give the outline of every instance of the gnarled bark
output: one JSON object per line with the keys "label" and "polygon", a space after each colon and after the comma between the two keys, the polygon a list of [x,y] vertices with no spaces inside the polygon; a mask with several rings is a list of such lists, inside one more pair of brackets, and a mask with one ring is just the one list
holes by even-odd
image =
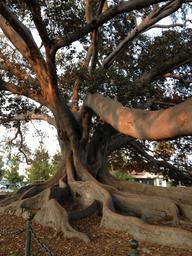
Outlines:
{"label": "gnarled bark", "polygon": [[[182,229],[182,223],[189,223],[192,219],[192,211],[191,188],[159,188],[145,185],[119,181],[103,172],[98,176],[99,180],[92,176],[91,166],[82,162],[81,157],[82,151],[73,151],[69,143],[66,150],[67,151],[58,172],[55,177],[42,184],[29,186],[21,189],[8,197],[0,201],[0,212],[6,212],[10,214],[15,214],[19,216],[27,217],[28,211],[35,215],[33,220],[43,225],[51,227],[58,233],[62,233],[64,237],[70,238],[75,237],[87,242],[90,240],[86,235],[74,230],[70,225],[70,220],[81,219],[97,212],[102,215],[101,225],[115,229],[128,231],[135,239],[143,241],[150,241],[156,243],[179,248],[187,248],[192,250],[192,233],[186,230]],[[165,225],[163,226],[157,224],[159,221]]]}

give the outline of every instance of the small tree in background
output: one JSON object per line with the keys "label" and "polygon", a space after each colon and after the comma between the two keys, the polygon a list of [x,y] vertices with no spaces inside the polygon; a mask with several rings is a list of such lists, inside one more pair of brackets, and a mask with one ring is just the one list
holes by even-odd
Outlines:
{"label": "small tree in background", "polygon": [[48,151],[45,149],[43,144],[40,144],[39,148],[35,151],[34,158],[32,162],[31,169],[30,167],[27,171],[27,179],[30,181],[43,181],[47,179],[51,176],[52,170],[51,165],[49,162],[50,157],[49,156]]}
{"label": "small tree in background", "polygon": [[2,161],[2,157],[0,157],[0,180],[2,178],[5,171],[4,164],[3,159]]}
{"label": "small tree in background", "polygon": [[22,182],[24,178],[24,176],[19,174],[19,163],[16,157],[13,157],[9,162],[9,167],[6,169],[3,177],[4,177],[9,181],[7,182],[13,183]]}
{"label": "small tree in background", "polygon": [[57,151],[59,152],[55,152],[57,153],[53,156],[51,163],[50,170],[50,175],[52,176],[56,173],[59,163],[61,159],[61,152]]}

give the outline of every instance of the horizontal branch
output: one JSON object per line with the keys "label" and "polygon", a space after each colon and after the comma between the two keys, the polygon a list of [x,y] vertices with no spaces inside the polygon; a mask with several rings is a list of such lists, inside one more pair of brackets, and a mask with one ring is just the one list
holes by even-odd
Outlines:
{"label": "horizontal branch", "polygon": [[166,29],[169,28],[180,27],[184,27],[184,24],[180,23],[176,23],[178,24],[169,24],[165,25],[161,24],[157,24],[150,27],[149,29],[158,28]]}
{"label": "horizontal branch", "polygon": [[176,167],[172,164],[166,161],[162,160],[158,160],[154,157],[148,154],[143,148],[140,142],[132,140],[133,141],[128,141],[128,144],[143,156],[157,167],[157,168],[162,167],[168,169],[169,169],[169,178],[173,178],[177,177],[177,179],[182,179],[186,180],[186,178],[190,180],[192,180],[192,175],[191,175],[180,169]]}
{"label": "horizontal branch", "polygon": [[38,93],[39,92],[35,89],[26,87],[27,86],[16,86],[15,84],[6,82],[2,80],[1,76],[0,79],[0,91],[7,91],[13,94],[25,96],[37,102],[38,102],[43,105],[46,105],[42,97],[40,92]]}
{"label": "horizontal branch", "polygon": [[162,76],[166,78],[171,78],[176,79],[180,81],[185,84],[189,84],[192,83],[192,79],[185,79],[182,75],[178,75],[171,73],[167,73],[164,75]]}
{"label": "horizontal branch", "polygon": [[130,108],[121,106],[122,104],[107,97],[97,94],[88,94],[84,104],[95,112],[101,119],[115,128],[119,132],[139,139],[158,140],[177,137],[177,136],[192,135],[192,98],[190,98],[184,102],[176,105],[173,107],[164,110],[150,111]]}
{"label": "horizontal branch", "polygon": [[109,149],[108,153],[110,153],[116,150],[120,149],[124,147],[130,146],[135,150],[142,156],[149,161],[157,168],[158,168],[162,167],[167,169],[170,170],[165,172],[169,175],[169,178],[173,178],[177,177],[177,179],[184,179],[188,178],[188,179],[192,180],[192,176],[186,172],[176,167],[172,164],[166,161],[162,160],[158,160],[153,156],[149,154],[148,153],[143,147],[143,145],[138,141],[137,141],[133,138],[121,134],[118,134],[113,137],[113,139],[112,137],[109,145]]}
{"label": "horizontal branch", "polygon": [[32,111],[27,111],[26,113],[18,114],[17,114],[14,116],[10,118],[12,119],[8,121],[30,121],[35,120],[44,121],[55,127],[56,127],[55,119],[52,117],[46,114],[40,113],[35,113]]}
{"label": "horizontal branch", "polygon": [[0,59],[5,60],[2,62],[2,66],[4,66],[6,70],[7,70],[11,73],[19,79],[17,80],[22,80],[27,81],[32,85],[35,81],[36,83],[38,82],[34,80],[36,79],[34,79],[23,69],[21,67],[18,63],[14,63],[8,60],[8,57],[5,55],[0,51]]}
{"label": "horizontal branch", "polygon": [[188,49],[188,50],[181,52],[178,53],[178,54],[168,58],[168,59],[154,67],[148,72],[144,72],[143,74],[136,82],[140,87],[144,86],[161,77],[168,72],[169,72],[175,69],[180,66],[187,64],[192,63],[192,50]]}
{"label": "horizontal branch", "polygon": [[135,139],[129,136],[126,136],[122,134],[117,134],[113,136],[112,136],[110,140],[110,142],[108,146],[108,154],[109,154],[115,151],[115,150],[119,150],[126,146],[127,145],[129,141],[135,140]]}

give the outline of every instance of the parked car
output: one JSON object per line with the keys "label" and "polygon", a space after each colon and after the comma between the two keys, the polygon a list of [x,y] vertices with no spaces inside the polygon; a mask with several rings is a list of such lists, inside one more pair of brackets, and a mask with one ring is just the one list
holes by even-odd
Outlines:
{"label": "parked car", "polygon": [[9,182],[5,180],[1,180],[0,183],[0,191],[7,192],[12,192],[20,188],[21,187],[20,184],[14,183],[9,183]]}
{"label": "parked car", "polygon": [[2,185],[0,185],[0,192],[13,192],[14,190],[6,186]]}

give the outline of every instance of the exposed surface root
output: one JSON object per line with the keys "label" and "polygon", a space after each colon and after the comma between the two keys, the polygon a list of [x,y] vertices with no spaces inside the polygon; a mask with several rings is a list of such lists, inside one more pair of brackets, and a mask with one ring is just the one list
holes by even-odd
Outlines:
{"label": "exposed surface root", "polygon": [[[191,189],[186,188],[158,188],[141,184],[125,183],[112,178],[96,180],[84,166],[78,161],[73,162],[69,160],[66,164],[66,173],[58,181],[50,186],[46,183],[39,185],[25,187],[17,192],[0,201],[0,212],[3,213],[15,214],[19,216],[28,217],[29,212],[34,215],[34,220],[42,225],[53,228],[57,233],[61,233],[66,238],[78,238],[88,243],[89,239],[85,234],[73,229],[69,223],[70,220],[75,220],[87,217],[96,212],[102,215],[101,225],[114,229],[128,231],[136,240],[147,241],[168,246],[188,249],[192,250],[192,233],[177,226],[191,223],[192,217],[192,212]],[[164,225],[155,225],[159,222]],[[171,226],[164,226],[168,224]]]}
{"label": "exposed surface root", "polygon": [[174,202],[169,199],[166,199],[162,200],[162,198],[135,194],[131,193],[126,193],[123,195],[119,195],[114,193],[113,196],[115,204],[115,208],[119,210],[121,214],[125,213],[125,215],[136,214],[134,215],[140,217],[143,219],[162,220],[160,219],[168,220],[172,219],[175,223],[179,221],[179,211],[177,206]]}
{"label": "exposed surface root", "polygon": [[133,182],[129,182],[121,180],[118,179],[110,175],[103,174],[101,178],[102,182],[109,185],[114,187],[121,191],[126,191],[141,195],[156,196],[164,198],[168,198],[177,202],[180,203],[192,205],[192,187],[159,187],[151,185],[142,184],[142,183]]}
{"label": "exposed surface root", "polygon": [[[192,233],[186,230],[180,228],[164,226],[153,225],[146,223],[140,219],[132,216],[123,216],[115,212],[115,205],[122,207],[127,214],[135,212],[139,215],[143,215],[146,217],[157,218],[162,217],[162,219],[166,218],[171,218],[176,221],[179,221],[178,217],[178,207],[172,200],[158,197],[143,196],[131,193],[127,193],[123,196],[113,194],[113,200],[109,192],[104,188],[98,184],[98,182],[89,181],[85,182],[78,182],[74,180],[70,182],[71,189],[78,194],[83,198],[85,198],[89,201],[97,200],[102,206],[102,218],[101,225],[115,229],[119,230],[123,230],[129,232],[135,239],[143,241],[150,241],[155,243],[178,248],[185,248],[192,249]],[[117,204],[114,205],[113,201]]]}
{"label": "exposed surface root", "polygon": [[192,249],[192,233],[188,231],[178,228],[163,226],[150,225],[137,218],[128,216],[123,216],[118,214],[111,211],[109,207],[104,207],[103,211],[102,226],[109,227],[114,229],[127,231],[130,234],[136,239],[142,241],[148,241],[167,246],[178,248],[188,249]]}
{"label": "exposed surface root", "polygon": [[18,200],[19,201],[25,198],[31,197],[38,194],[38,193],[42,192],[45,188],[44,184],[34,184],[32,185],[28,185],[21,188],[17,191],[9,194],[4,198],[0,201],[0,207],[8,205]]}
{"label": "exposed surface root", "polygon": [[[50,227],[54,229],[57,233],[61,233],[66,238],[77,238],[87,242],[89,241],[89,238],[84,234],[73,229],[69,223],[68,218],[68,214],[61,204],[63,204],[68,200],[69,196],[69,188],[62,182],[62,187],[56,186],[50,187],[52,188],[40,189],[38,188],[35,194],[35,189],[29,186],[29,191],[23,190],[24,194],[20,196],[19,200],[13,202],[12,199],[10,204],[6,204],[0,208],[0,213],[7,213],[13,215],[21,216],[26,219],[30,213],[34,215],[34,221],[40,223],[41,225]],[[85,217],[96,211],[97,208],[96,203],[94,203],[84,209],[70,213],[70,218],[75,219]],[[26,195],[30,196],[32,197],[27,197]],[[14,197],[14,195],[11,196]]]}
{"label": "exposed surface root", "polygon": [[91,204],[83,209],[78,210],[69,212],[68,214],[69,216],[69,220],[77,220],[93,215],[97,210],[98,209],[96,201],[93,201]]}
{"label": "exposed surface root", "polygon": [[55,199],[50,199],[52,200],[47,201],[37,213],[34,218],[34,220],[42,225],[50,227],[56,230],[57,233],[61,232],[65,238],[77,238],[81,239],[86,242],[88,242],[89,238],[84,234],[73,229],[70,225],[68,221],[68,215],[66,211]]}
{"label": "exposed surface root", "polygon": [[192,205],[184,204],[180,203],[182,204],[179,204],[180,210],[183,217],[188,220],[192,222]]}

